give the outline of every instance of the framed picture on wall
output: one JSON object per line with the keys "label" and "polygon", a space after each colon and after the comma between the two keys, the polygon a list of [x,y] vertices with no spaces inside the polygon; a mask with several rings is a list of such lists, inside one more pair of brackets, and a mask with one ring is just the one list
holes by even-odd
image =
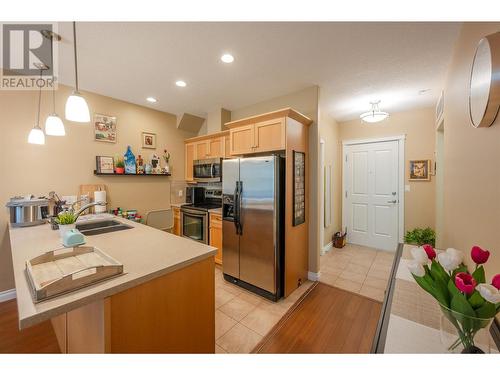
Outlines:
{"label": "framed picture on wall", "polygon": [[431,173],[430,171],[431,165],[431,160],[409,160],[409,181],[429,181]]}
{"label": "framed picture on wall", "polygon": [[142,148],[156,149],[156,134],[147,132],[142,132]]}
{"label": "framed picture on wall", "polygon": [[114,173],[114,161],[113,157],[105,156],[96,156],[96,169],[97,173]]}
{"label": "framed picture on wall", "polygon": [[116,143],[117,135],[117,118],[114,116],[110,116],[99,114],[94,114],[94,140],[102,142]]}
{"label": "framed picture on wall", "polygon": [[293,226],[299,225],[305,222],[305,153],[303,152],[293,151],[293,219]]}

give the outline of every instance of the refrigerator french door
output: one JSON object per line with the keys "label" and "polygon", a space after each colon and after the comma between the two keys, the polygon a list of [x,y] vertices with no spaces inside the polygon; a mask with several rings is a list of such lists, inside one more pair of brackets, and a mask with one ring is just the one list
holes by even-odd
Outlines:
{"label": "refrigerator french door", "polygon": [[283,215],[283,198],[284,164],[282,156],[268,156],[223,160],[223,271],[225,279],[272,300],[277,300],[282,296],[283,274],[283,233],[282,229]]}

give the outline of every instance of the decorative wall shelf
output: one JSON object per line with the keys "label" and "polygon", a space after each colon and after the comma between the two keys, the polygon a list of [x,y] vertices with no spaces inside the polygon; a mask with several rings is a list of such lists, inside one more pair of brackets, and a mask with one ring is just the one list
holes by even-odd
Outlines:
{"label": "decorative wall shelf", "polygon": [[129,174],[105,173],[101,173],[94,170],[94,175],[99,176],[138,176],[149,177],[153,176],[160,177],[167,177],[171,176],[171,173],[165,174]]}

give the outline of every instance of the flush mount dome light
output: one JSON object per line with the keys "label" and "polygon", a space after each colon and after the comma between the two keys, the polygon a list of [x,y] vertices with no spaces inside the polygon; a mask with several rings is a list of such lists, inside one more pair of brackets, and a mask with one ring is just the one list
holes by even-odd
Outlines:
{"label": "flush mount dome light", "polygon": [[382,111],[380,111],[379,106],[380,101],[370,102],[372,109],[369,111],[361,114],[360,117],[361,120],[368,123],[374,123],[382,121],[389,117],[389,113]]}
{"label": "flush mount dome light", "polygon": [[157,99],[153,97],[147,97],[146,100],[151,103],[156,103],[157,101]]}
{"label": "flush mount dome light", "polygon": [[233,62],[234,61],[234,57],[230,54],[226,53],[221,56],[221,61],[228,64]]}
{"label": "flush mount dome light", "polygon": [[182,80],[179,80],[175,82],[176,86],[181,87],[185,87],[187,86],[186,82]]}

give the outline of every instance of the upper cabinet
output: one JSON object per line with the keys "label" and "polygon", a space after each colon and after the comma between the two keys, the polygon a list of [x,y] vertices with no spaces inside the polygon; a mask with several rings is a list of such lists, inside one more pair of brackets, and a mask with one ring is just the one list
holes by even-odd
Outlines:
{"label": "upper cabinet", "polygon": [[225,137],[222,137],[218,136],[220,137],[210,138],[208,141],[208,145],[209,149],[208,156],[210,158],[222,158],[224,157],[225,149]]}
{"label": "upper cabinet", "polygon": [[193,181],[193,162],[195,159],[195,144],[193,143],[186,143],[185,146],[185,177],[186,181]]}
{"label": "upper cabinet", "polygon": [[230,155],[237,155],[250,153],[254,152],[254,133],[255,125],[251,123],[250,125],[242,126],[230,129]]}
{"label": "upper cabinet", "polygon": [[227,123],[226,126],[229,130],[230,155],[241,155],[268,152],[282,150],[286,150],[287,124],[287,118],[290,118],[306,125],[309,125],[311,121],[306,117],[298,112],[288,108],[285,109]]}

